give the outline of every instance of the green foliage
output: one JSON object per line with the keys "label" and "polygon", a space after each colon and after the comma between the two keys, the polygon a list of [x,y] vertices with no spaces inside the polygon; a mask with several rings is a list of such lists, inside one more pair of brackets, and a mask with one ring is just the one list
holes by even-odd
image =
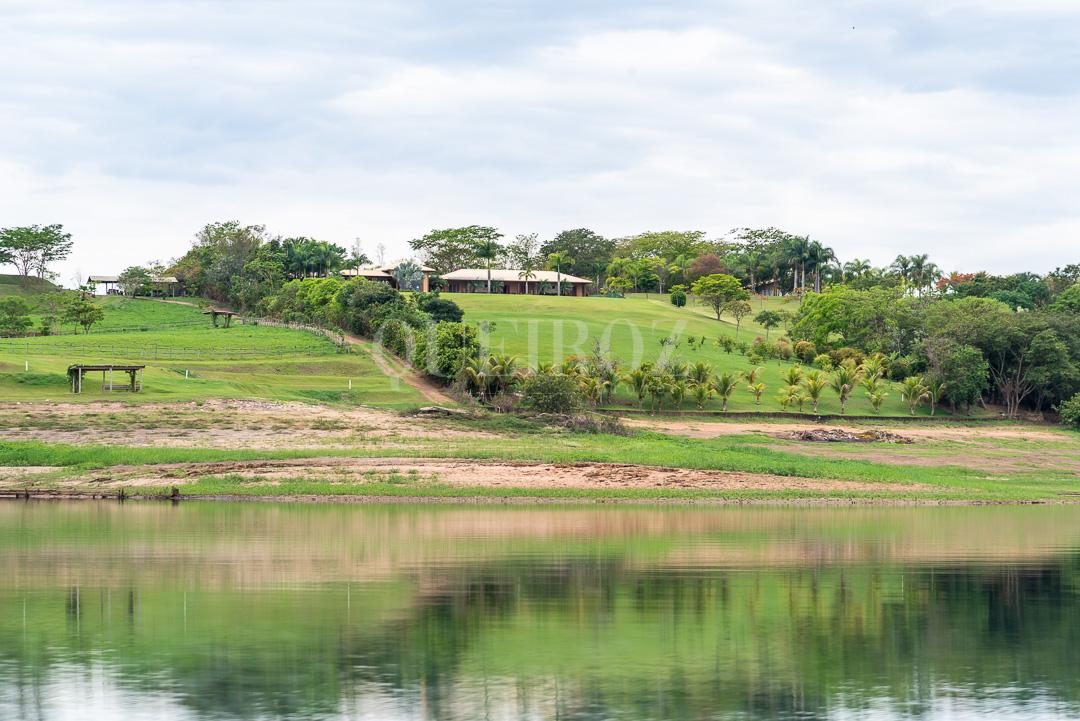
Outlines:
{"label": "green foliage", "polygon": [[481,258],[480,252],[481,248],[489,248],[493,250],[492,258],[498,254],[498,241],[504,236],[494,227],[473,225],[465,227],[432,230],[423,237],[410,241],[410,247],[421,255],[425,263],[435,269],[436,273],[443,274],[465,267],[475,266]]}
{"label": "green foliage", "polygon": [[749,299],[749,294],[735,277],[725,274],[715,274],[701,277],[692,284],[691,289],[693,294],[712,307],[719,321],[722,309],[730,301]]}
{"label": "green foliage", "polygon": [[0,336],[16,336],[24,334],[32,325],[29,305],[20,297],[8,296],[10,297],[0,297]]}
{"label": "green foliage", "polygon": [[1080,314],[1080,282],[1074,284],[1058,295],[1051,307],[1058,312]]}
{"label": "green foliage", "polygon": [[42,226],[37,225],[5,228],[0,229],[0,265],[10,264],[16,267],[23,280],[24,286],[28,284],[32,274],[42,279],[50,276],[49,265],[69,257],[72,247],[71,234],[66,232],[60,224]]}
{"label": "green foliage", "polygon": [[877,288],[861,291],[845,286],[835,286],[807,296],[793,319],[789,332],[794,339],[811,341],[819,348],[837,347],[842,345],[853,346],[865,352],[911,352],[923,326],[922,306],[918,300],[905,294],[899,289]]}
{"label": "green foliage", "polygon": [[577,379],[561,373],[539,373],[526,378],[523,388],[523,404],[533,412],[569,415],[579,411],[583,407],[584,397]]}
{"label": "green foliage", "polygon": [[478,357],[480,349],[476,327],[458,322],[439,322],[428,327],[426,331],[418,335],[414,363],[418,367],[430,375],[447,380],[457,378],[467,359]]}
{"label": "green foliage", "polygon": [[562,231],[551,240],[541,245],[539,255],[545,259],[553,253],[560,253],[575,260],[562,270],[567,273],[585,278],[598,278],[606,269],[610,263],[615,251],[615,241],[607,239],[591,230],[582,228]]}
{"label": "green foliage", "polygon": [[93,325],[103,320],[105,311],[93,301],[78,295],[74,295],[68,298],[64,306],[62,317],[65,322],[69,322],[82,329],[84,333],[88,333]]}
{"label": "green foliage", "polygon": [[1062,424],[1080,430],[1080,393],[1078,393],[1070,399],[1062,402],[1058,408]]}
{"label": "green foliage", "polygon": [[672,305],[680,308],[685,306],[687,302],[687,296],[684,290],[673,290],[670,295],[670,300]]}
{"label": "green foliage", "polygon": [[429,315],[434,322],[442,322],[457,323],[461,321],[464,315],[463,311],[455,302],[441,297],[436,293],[428,293],[426,294],[416,294],[415,299],[416,305],[420,310]]}
{"label": "green foliage", "polygon": [[783,322],[783,316],[781,312],[772,310],[763,310],[754,317],[754,320],[765,329],[766,333],[765,340],[768,340],[771,329],[779,325]]}
{"label": "green foliage", "polygon": [[152,275],[147,268],[139,266],[132,266],[125,269],[118,277],[118,285],[123,293],[129,296],[148,295],[151,287]]}

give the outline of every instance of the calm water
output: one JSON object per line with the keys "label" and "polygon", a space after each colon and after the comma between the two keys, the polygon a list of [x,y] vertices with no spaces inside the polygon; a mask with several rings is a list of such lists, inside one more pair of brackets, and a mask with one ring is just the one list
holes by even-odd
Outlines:
{"label": "calm water", "polygon": [[1080,717],[1080,508],[660,509],[279,506],[255,504],[118,504],[12,502],[0,504],[0,719],[860,719],[1051,719]]}

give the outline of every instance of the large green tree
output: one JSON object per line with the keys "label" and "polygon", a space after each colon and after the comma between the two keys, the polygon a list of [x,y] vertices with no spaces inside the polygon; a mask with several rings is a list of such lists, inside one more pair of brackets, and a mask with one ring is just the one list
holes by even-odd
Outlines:
{"label": "large green tree", "polygon": [[448,273],[461,268],[476,265],[479,259],[478,251],[484,243],[490,242],[497,243],[503,236],[496,228],[486,226],[473,225],[465,227],[457,228],[435,229],[420,238],[410,241],[410,247],[420,255],[423,262],[440,274]]}
{"label": "large green tree", "polygon": [[562,253],[576,260],[563,270],[568,273],[586,278],[594,278],[599,287],[601,276],[614,256],[616,245],[614,240],[608,239],[589,229],[579,228],[560,232],[552,240],[545,242],[538,253],[545,258],[554,253]]}
{"label": "large green tree", "polygon": [[712,307],[718,321],[725,305],[732,301],[749,299],[749,294],[741,285],[738,279],[728,274],[715,274],[701,277],[692,284],[691,293]]}
{"label": "large green tree", "polygon": [[70,233],[65,232],[61,224],[43,226],[38,225],[4,228],[0,232],[0,263],[14,265],[23,279],[24,287],[33,274],[42,279],[49,275],[49,268],[53,263],[67,258],[71,251],[73,242]]}

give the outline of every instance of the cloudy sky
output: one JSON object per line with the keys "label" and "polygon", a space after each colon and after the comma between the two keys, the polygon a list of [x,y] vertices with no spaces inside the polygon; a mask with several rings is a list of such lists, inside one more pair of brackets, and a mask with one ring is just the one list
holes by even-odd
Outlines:
{"label": "cloudy sky", "polygon": [[1038,270],[1080,260],[1080,3],[1075,0],[727,1],[548,0],[509,2],[310,0],[303,2],[227,0],[0,0],[0,226],[61,222],[75,235],[77,251],[60,275],[116,272],[131,264],[179,256],[189,247],[193,233],[207,221],[234,218],[286,235],[310,235],[348,246],[358,236],[369,252],[381,241],[394,256],[430,228],[477,223],[496,225],[508,236],[586,226],[611,237],[658,229],[702,229],[718,237],[734,226],[776,225],[830,243],[840,255],[886,263],[898,253],[928,252],[944,269]]}

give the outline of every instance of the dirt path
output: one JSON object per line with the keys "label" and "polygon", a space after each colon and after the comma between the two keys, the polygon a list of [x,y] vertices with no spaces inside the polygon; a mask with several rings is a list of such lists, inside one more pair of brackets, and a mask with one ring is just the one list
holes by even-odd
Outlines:
{"label": "dirt path", "polygon": [[395,378],[415,389],[429,402],[437,404],[453,404],[457,403],[430,380],[388,352],[375,349],[373,342],[344,332],[343,336],[349,344],[362,348],[369,353],[381,372],[390,377]]}
{"label": "dirt path", "polygon": [[[435,384],[418,372],[390,354],[376,351],[372,342],[355,335],[347,333],[341,333],[349,344],[362,348],[369,353],[382,373],[390,377],[395,378],[418,391],[428,402],[436,404],[452,404],[456,402],[446,394]],[[198,307],[196,303],[172,299],[154,299],[159,302]]]}

